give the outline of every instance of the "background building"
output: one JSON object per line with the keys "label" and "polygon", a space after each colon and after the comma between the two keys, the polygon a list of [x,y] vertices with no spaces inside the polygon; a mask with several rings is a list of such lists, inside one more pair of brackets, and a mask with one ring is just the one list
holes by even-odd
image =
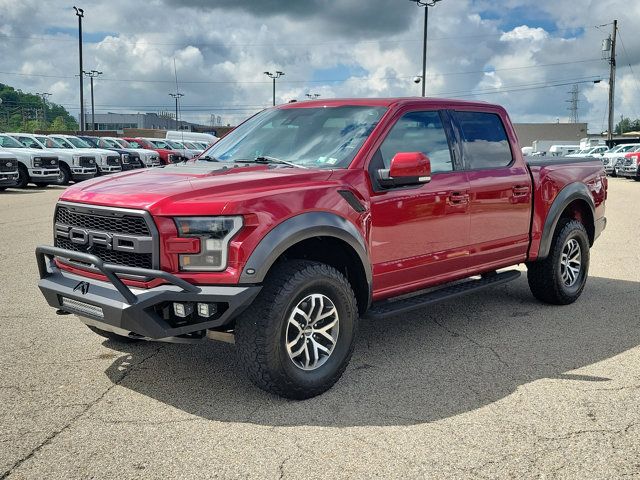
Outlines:
{"label": "background building", "polygon": [[[180,121],[177,125],[174,116],[169,114],[161,115],[154,113],[110,113],[105,113],[95,114],[96,129],[100,131],[116,131],[121,132],[125,129],[133,128],[138,129],[204,131],[212,130],[210,126],[191,123],[192,122]],[[86,130],[93,130],[93,126],[91,123],[91,115],[89,114],[86,119]]]}
{"label": "background building", "polygon": [[515,123],[514,126],[521,147],[526,147],[531,146],[534,141],[573,141],[578,145],[581,139],[587,137],[587,123]]}

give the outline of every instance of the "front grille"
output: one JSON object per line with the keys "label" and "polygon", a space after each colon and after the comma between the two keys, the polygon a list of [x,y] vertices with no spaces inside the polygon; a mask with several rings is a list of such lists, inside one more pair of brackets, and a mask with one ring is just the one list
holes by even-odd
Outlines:
{"label": "front grille", "polygon": [[[115,216],[109,215],[110,211],[97,209],[91,212],[77,211],[64,205],[59,205],[56,210],[55,217],[55,224],[67,226],[77,230],[82,229],[88,231],[114,235],[118,234],[137,237],[152,237],[151,228],[143,216],[130,215],[126,214]],[[154,259],[152,253],[116,250],[98,242],[82,244],[75,243],[69,238],[59,234],[56,227],[55,246],[73,251],[90,253],[96,256],[106,263],[127,266],[150,269],[154,268]]]}
{"label": "front grille", "polygon": [[59,206],[56,212],[55,223],[60,223],[65,225],[102,231],[113,233],[117,233],[138,236],[150,236],[151,234],[148,225],[143,217],[131,216],[127,215],[120,217],[115,217],[104,215],[75,212],[64,206]]}
{"label": "front grille", "polygon": [[17,171],[17,160],[13,159],[0,159],[0,172],[13,172]]}
{"label": "front grille", "polygon": [[41,168],[58,168],[59,164],[58,158],[56,157],[38,157],[40,158],[40,162]]}
{"label": "front grille", "polygon": [[120,165],[119,158],[119,156],[108,156],[107,159],[107,165],[112,166],[116,166]]}
{"label": "front grille", "polygon": [[[106,263],[110,263],[118,265],[136,267],[149,269],[153,269],[153,264],[152,253],[145,254],[110,250],[98,245],[93,247],[90,253],[96,256]],[[86,252],[86,249],[81,248],[67,239],[56,237],[54,246],[78,252]]]}
{"label": "front grille", "polygon": [[83,167],[94,167],[95,165],[95,157],[83,156],[79,158],[79,165]]}
{"label": "front grille", "polygon": [[632,165],[633,161],[633,159],[631,158],[627,158],[624,162],[623,166],[628,166]]}

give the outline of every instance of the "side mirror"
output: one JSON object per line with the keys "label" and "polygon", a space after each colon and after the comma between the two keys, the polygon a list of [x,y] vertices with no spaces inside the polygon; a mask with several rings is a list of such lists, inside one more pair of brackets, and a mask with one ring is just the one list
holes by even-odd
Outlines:
{"label": "side mirror", "polygon": [[426,155],[421,152],[399,152],[391,159],[390,169],[383,169],[378,171],[379,181],[382,186],[387,187],[422,184],[427,183],[431,180],[431,165],[430,160]]}

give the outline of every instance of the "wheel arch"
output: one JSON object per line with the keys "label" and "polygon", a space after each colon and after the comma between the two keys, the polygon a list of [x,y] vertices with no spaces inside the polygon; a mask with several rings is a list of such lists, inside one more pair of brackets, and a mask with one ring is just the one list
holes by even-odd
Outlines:
{"label": "wheel arch", "polygon": [[553,238],[555,232],[559,221],[564,218],[574,219],[580,221],[584,226],[587,231],[589,239],[589,245],[592,246],[595,239],[595,205],[592,197],[586,185],[580,182],[576,182],[568,185],[560,191],[554,200],[550,208],[545,221],[537,258],[542,260],[548,256]]}
{"label": "wheel arch", "polygon": [[280,260],[289,258],[314,260],[330,265],[343,273],[351,284],[358,302],[358,308],[361,313],[367,310],[371,302],[372,288],[372,275],[365,240],[352,222],[338,215],[327,212],[310,212],[295,216],[279,224],[265,236],[251,254],[244,267],[240,277],[240,283],[262,283],[272,267]]}

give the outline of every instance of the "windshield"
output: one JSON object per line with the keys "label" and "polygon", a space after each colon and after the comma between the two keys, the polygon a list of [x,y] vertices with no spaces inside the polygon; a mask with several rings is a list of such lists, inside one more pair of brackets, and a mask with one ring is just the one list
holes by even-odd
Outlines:
{"label": "windshield", "polygon": [[87,142],[79,138],[75,137],[67,137],[69,138],[65,138],[65,140],[72,144],[74,147],[79,148],[92,148],[92,146]]}
{"label": "windshield", "polygon": [[125,140],[119,139],[113,139],[113,141],[119,145],[121,147],[125,148],[129,148],[130,146]]}
{"label": "windshield", "polygon": [[167,143],[165,141],[153,139],[154,140],[149,140],[149,141],[154,147],[164,149],[172,149],[172,147]]}
{"label": "windshield", "polygon": [[166,143],[171,147],[169,148],[178,149],[184,149],[184,146],[179,143],[180,142],[174,141],[166,140]]}
{"label": "windshield", "polygon": [[0,135],[0,146],[6,148],[27,148],[23,145],[18,141],[9,136],[5,135]]}
{"label": "windshield", "polygon": [[60,148],[64,149],[66,148],[70,148],[72,147],[64,146],[52,138],[44,136],[35,136],[36,140],[38,141],[47,148]]}
{"label": "windshield", "polygon": [[104,138],[101,139],[102,143],[108,147],[113,148],[120,148],[120,146],[118,145],[112,140]]}
{"label": "windshield", "polygon": [[255,159],[259,157],[272,157],[306,167],[325,168],[347,168],[362,145],[387,109],[383,107],[357,106],[341,106],[339,107],[306,107],[265,110],[248,120],[216,143],[203,154],[200,161],[205,161],[209,157],[219,161],[230,162]]}
{"label": "windshield", "polygon": [[199,146],[189,142],[184,142],[184,144],[187,148],[195,150],[200,150],[203,149]]}
{"label": "windshield", "polygon": [[137,141],[133,140],[128,140],[127,142],[130,147],[133,148],[140,149],[144,149],[147,148]]}
{"label": "windshield", "polygon": [[63,138],[55,138],[55,141],[62,146],[62,148],[72,149],[73,147],[73,145],[65,139]]}

